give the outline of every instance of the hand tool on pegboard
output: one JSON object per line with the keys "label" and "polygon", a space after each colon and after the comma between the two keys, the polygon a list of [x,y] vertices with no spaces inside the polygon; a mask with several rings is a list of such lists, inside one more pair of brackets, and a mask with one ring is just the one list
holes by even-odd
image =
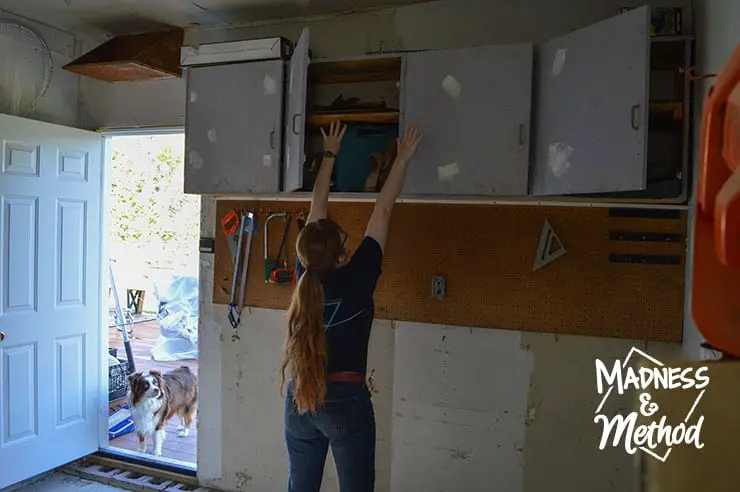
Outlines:
{"label": "hand tool on pegboard", "polygon": [[241,214],[232,208],[222,219],[221,222],[223,231],[229,247],[232,263],[232,267],[236,262],[236,256],[240,230],[241,218]]}
{"label": "hand tool on pegboard", "polygon": [[[251,244],[254,232],[257,227],[253,212],[244,212],[239,216],[238,233],[233,268],[232,286],[230,300],[227,310],[227,314],[231,325],[234,330],[240,325],[241,315],[245,301],[248,267],[251,249]],[[238,334],[235,330],[232,335],[232,340],[239,340]],[[237,283],[239,283],[238,301],[237,299]]]}
{"label": "hand tool on pegboard", "polygon": [[[281,263],[281,259],[285,248],[285,244],[289,230],[292,215],[286,212],[281,212],[270,215],[265,221],[264,238],[264,252],[265,282],[275,285],[282,286],[286,286],[294,282],[295,278],[295,273],[294,269],[288,268],[287,253]],[[271,220],[282,217],[285,224],[278,253],[274,260],[270,258],[269,249],[269,224]]]}
{"label": "hand tool on pegboard", "polygon": [[546,218],[542,229],[533,268],[533,272],[538,270],[560,258],[567,253],[567,250],[547,219]]}

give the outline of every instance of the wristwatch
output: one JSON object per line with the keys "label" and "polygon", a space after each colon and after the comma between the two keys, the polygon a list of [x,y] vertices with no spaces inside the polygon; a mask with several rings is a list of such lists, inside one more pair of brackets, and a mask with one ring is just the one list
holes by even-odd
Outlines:
{"label": "wristwatch", "polygon": [[336,159],[337,157],[337,155],[333,152],[330,150],[325,150],[323,154],[324,158],[329,158]]}

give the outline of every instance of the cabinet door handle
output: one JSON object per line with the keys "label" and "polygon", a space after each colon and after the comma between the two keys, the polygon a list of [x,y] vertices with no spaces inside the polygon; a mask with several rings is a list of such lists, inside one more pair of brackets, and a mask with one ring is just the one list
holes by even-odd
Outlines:
{"label": "cabinet door handle", "polygon": [[634,130],[639,130],[639,126],[637,120],[638,110],[642,107],[638,104],[631,106],[631,112],[630,116],[631,120],[631,125]]}
{"label": "cabinet door handle", "polygon": [[275,134],[276,134],[275,130],[271,130],[270,133],[269,140],[270,148],[274,150],[275,148]]}
{"label": "cabinet door handle", "polygon": [[296,128],[296,121],[299,120],[303,121],[302,120],[303,115],[300,113],[298,113],[293,115],[292,122],[292,130],[295,135],[299,135],[301,134],[300,125],[297,130]]}

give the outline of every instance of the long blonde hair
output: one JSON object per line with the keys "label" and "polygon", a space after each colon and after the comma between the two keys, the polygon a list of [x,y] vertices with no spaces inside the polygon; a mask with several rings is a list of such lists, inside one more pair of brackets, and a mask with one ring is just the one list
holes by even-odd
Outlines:
{"label": "long blonde hair", "polygon": [[344,254],[345,234],[336,223],[327,218],[307,224],[299,236],[297,242],[297,255],[305,269],[293,293],[288,313],[288,327],[281,370],[282,385],[284,386],[287,371],[292,381],[293,398],[299,412],[315,411],[324,401],[326,393],[325,375],[328,350],[324,328],[324,291],[321,278],[338,266]]}

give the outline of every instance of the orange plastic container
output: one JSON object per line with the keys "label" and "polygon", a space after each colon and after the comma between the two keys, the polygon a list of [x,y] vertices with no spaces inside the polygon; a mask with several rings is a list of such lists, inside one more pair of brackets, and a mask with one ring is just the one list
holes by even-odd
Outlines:
{"label": "orange plastic container", "polygon": [[739,44],[710,90],[704,106],[702,123],[700,164],[698,180],[694,233],[692,308],[693,318],[700,331],[709,344],[730,355],[740,358],[740,48]]}

